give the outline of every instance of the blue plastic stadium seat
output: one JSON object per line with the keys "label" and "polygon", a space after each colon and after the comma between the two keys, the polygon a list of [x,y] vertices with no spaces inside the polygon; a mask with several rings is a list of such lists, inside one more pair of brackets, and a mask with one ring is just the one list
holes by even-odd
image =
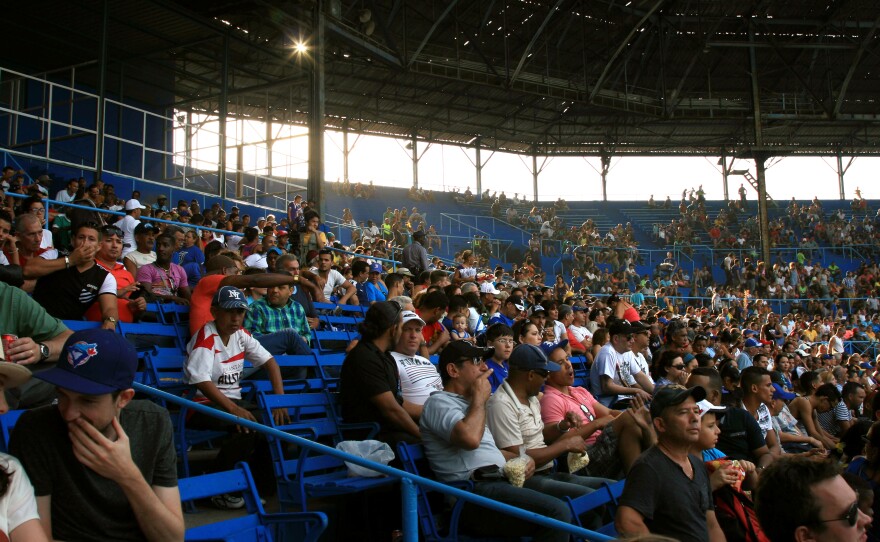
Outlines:
{"label": "blue plastic stadium seat", "polygon": [[0,442],[0,452],[8,453],[9,440],[12,430],[20,417],[26,410],[11,410],[0,416],[0,432],[2,432],[2,442]]}
{"label": "blue plastic stadium seat", "polygon": [[246,463],[239,463],[236,469],[224,472],[179,479],[179,488],[182,502],[192,501],[229,493],[242,493],[246,503],[246,515],[187,529],[185,536],[185,541],[268,542],[294,541],[309,542],[316,541],[327,527],[327,517],[320,512],[278,513],[266,514],[256,489],[249,467]]}
{"label": "blue plastic stadium seat", "polygon": [[[288,459],[285,455],[286,443],[267,435],[278,485],[278,499],[283,508],[291,505],[303,511],[307,510],[309,497],[329,497],[356,493],[395,484],[397,480],[393,478],[350,477],[344,462],[328,455],[320,455],[302,447],[295,459]],[[257,393],[265,425],[308,439],[321,442],[329,446],[334,446],[344,438],[344,431],[359,430],[358,440],[371,438],[379,428],[374,424],[340,424],[335,414],[335,395],[328,392],[314,393],[296,393],[280,395]],[[276,425],[271,410],[280,408],[286,409],[291,417],[290,424]]]}

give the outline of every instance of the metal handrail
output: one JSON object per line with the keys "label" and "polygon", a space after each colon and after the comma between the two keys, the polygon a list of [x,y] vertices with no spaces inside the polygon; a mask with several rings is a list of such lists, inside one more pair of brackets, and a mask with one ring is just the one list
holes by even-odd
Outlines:
{"label": "metal handrail", "polygon": [[403,529],[404,542],[418,542],[419,538],[417,492],[414,485],[420,485],[456,498],[552,529],[560,530],[591,541],[613,541],[611,537],[551,518],[506,504],[432,480],[359,457],[338,450],[264,425],[247,419],[238,417],[211,407],[185,399],[134,381],[132,386],[135,390],[221,420],[229,422],[321,454],[326,455],[376,471],[401,480]]}

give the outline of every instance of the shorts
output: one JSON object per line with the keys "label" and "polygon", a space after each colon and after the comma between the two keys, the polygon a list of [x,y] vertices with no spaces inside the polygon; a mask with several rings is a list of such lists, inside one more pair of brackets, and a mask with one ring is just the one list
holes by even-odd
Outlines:
{"label": "shorts", "polygon": [[623,465],[618,452],[618,438],[615,433],[612,425],[608,424],[603,430],[596,442],[587,448],[590,461],[586,469],[591,477],[608,478],[618,480],[623,478]]}

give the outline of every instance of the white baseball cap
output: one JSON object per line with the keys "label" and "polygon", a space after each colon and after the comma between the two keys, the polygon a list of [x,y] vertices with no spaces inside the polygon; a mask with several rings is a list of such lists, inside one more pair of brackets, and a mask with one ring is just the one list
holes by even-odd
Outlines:
{"label": "white baseball cap", "polygon": [[423,319],[420,318],[415,312],[411,311],[403,311],[401,316],[402,320],[401,325],[404,325],[411,321],[416,321],[420,322],[422,326],[426,325]]}
{"label": "white baseball cap", "polygon": [[698,402],[697,405],[699,409],[699,414],[702,418],[706,413],[711,412],[719,413],[727,410],[727,407],[721,406],[717,406],[705,399]]}
{"label": "white baseball cap", "polygon": [[137,199],[131,199],[126,202],[125,207],[125,211],[131,211],[137,209],[146,209],[146,207],[142,205]]}
{"label": "white baseball cap", "polygon": [[496,295],[501,292],[495,288],[494,284],[490,281],[486,281],[481,284],[480,289],[481,293],[486,294],[492,294]]}

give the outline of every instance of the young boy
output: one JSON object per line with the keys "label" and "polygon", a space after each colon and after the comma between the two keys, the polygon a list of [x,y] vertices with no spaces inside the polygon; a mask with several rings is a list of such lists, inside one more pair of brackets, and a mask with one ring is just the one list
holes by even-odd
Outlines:
{"label": "young boy", "polygon": [[490,326],[486,332],[486,345],[495,349],[492,357],[486,360],[487,368],[494,370],[488,378],[494,393],[507,377],[509,367],[507,362],[514,348],[513,332],[511,328],[505,324],[498,323]]}
{"label": "young boy", "polygon": [[465,340],[474,344],[475,340],[468,331],[468,327],[467,316],[463,315],[457,315],[452,318],[453,327],[450,331],[451,340]]}

